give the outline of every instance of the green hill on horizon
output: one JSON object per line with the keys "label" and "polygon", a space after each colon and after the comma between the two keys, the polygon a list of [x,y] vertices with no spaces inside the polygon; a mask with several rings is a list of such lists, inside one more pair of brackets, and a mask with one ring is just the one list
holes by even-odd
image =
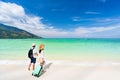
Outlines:
{"label": "green hill on horizon", "polygon": [[5,39],[9,38],[12,39],[17,38],[15,39],[24,38],[43,38],[38,36],[37,36],[24,30],[20,29],[10,26],[4,25],[5,24],[0,24],[0,39],[3,39],[1,38]]}

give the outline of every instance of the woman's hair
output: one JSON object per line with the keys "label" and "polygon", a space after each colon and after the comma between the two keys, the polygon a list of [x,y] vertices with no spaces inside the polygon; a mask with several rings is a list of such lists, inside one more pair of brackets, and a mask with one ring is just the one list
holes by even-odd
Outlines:
{"label": "woman's hair", "polygon": [[39,50],[43,50],[45,46],[44,44],[40,44],[39,49]]}
{"label": "woman's hair", "polygon": [[44,44],[40,44],[39,48],[39,52],[40,54],[42,50],[44,50],[45,45]]}
{"label": "woman's hair", "polygon": [[42,50],[39,50],[39,52],[40,54]]}

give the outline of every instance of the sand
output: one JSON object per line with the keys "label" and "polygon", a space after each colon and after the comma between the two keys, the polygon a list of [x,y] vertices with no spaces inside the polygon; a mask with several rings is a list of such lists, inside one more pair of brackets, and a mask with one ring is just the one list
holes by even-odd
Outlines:
{"label": "sand", "polygon": [[[32,71],[33,70],[29,71],[27,70],[28,64],[27,62],[21,64],[21,63],[19,64],[11,63],[12,64],[8,63],[1,63],[0,66],[0,80],[120,80],[120,63],[118,62],[79,62],[65,61],[67,62],[63,61],[49,61],[45,64],[47,64],[46,71],[43,75],[38,78],[31,75]],[[17,62],[19,63],[19,61]]]}

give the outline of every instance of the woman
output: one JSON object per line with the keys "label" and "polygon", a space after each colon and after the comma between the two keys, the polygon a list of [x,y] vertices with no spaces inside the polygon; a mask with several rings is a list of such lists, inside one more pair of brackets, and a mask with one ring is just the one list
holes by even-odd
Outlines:
{"label": "woman", "polygon": [[45,65],[45,61],[44,50],[45,45],[44,44],[40,44],[39,48],[39,52],[40,62],[41,67],[43,68],[43,65]]}

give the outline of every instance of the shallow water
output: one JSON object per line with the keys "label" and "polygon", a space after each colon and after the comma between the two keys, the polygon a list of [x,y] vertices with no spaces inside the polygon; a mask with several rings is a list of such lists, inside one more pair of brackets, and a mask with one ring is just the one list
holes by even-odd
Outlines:
{"label": "shallow water", "polygon": [[120,39],[89,39],[73,39],[75,38],[69,39],[63,38],[57,39],[53,38],[55,39],[0,39],[0,59],[27,59],[27,55],[28,51],[31,47],[32,43],[35,43],[37,46],[37,50],[38,52],[39,45],[42,43],[46,44],[45,45],[45,52],[46,58],[51,59],[58,59],[73,60],[90,59],[111,59],[116,60],[120,58]]}

